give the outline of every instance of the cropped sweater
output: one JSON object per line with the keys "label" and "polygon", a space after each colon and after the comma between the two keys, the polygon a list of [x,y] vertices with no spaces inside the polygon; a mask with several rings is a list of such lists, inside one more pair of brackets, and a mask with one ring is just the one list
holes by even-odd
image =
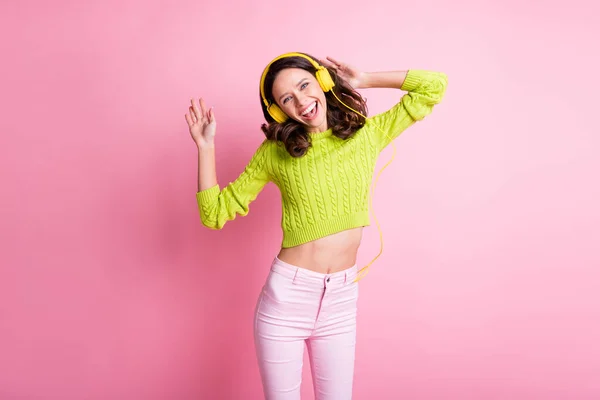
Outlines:
{"label": "cropped sweater", "polygon": [[206,226],[213,229],[221,229],[228,220],[233,220],[237,214],[244,216],[248,213],[250,204],[269,181],[274,182],[280,190],[282,202],[282,212],[283,248],[296,246],[343,230],[370,225],[369,208],[369,192],[376,161],[381,151],[396,137],[415,122],[421,120],[431,112],[434,105],[441,101],[447,85],[446,74],[419,70],[409,70],[401,89],[407,91],[396,105],[387,111],[366,119],[364,126],[347,139],[341,139],[333,135],[331,129],[310,135],[311,146],[303,157],[292,157],[281,143],[266,139],[259,147],[239,177],[222,189],[217,185],[199,192],[196,196],[202,222]]}

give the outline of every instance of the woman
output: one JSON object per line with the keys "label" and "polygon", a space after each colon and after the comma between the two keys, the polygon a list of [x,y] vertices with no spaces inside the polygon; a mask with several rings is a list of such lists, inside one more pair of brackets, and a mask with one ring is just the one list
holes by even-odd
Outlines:
{"label": "woman", "polygon": [[[198,103],[193,100],[186,118],[193,139],[199,149],[199,163],[197,200],[203,225],[215,229],[221,229],[225,222],[248,213],[248,206],[270,180],[281,190],[283,242],[279,254],[274,258],[268,278],[260,294],[255,314],[255,343],[265,397],[269,399],[299,399],[304,345],[308,348],[316,399],[350,399],[352,394],[356,332],[356,320],[358,291],[356,258],[362,235],[362,227],[369,225],[369,188],[378,154],[400,133],[415,122],[424,118],[443,97],[447,81],[445,74],[418,70],[366,73],[330,58],[320,62],[305,53],[289,53],[278,57],[265,68],[260,84],[261,103],[267,123],[261,127],[267,138],[259,147],[241,175],[222,190],[217,183],[214,152],[216,121],[212,108],[208,111],[202,98]],[[368,118],[365,101],[354,89],[376,87],[396,88],[408,91],[396,105],[384,113]]]}

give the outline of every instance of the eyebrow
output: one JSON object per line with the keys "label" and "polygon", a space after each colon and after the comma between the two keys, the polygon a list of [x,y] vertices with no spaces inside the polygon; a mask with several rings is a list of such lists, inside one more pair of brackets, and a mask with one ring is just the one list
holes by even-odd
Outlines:
{"label": "eyebrow", "polygon": [[[296,86],[300,86],[303,82],[308,80],[308,78],[303,78],[302,80],[298,82]],[[279,102],[281,102],[281,99],[289,93],[287,92],[283,94],[279,97]]]}

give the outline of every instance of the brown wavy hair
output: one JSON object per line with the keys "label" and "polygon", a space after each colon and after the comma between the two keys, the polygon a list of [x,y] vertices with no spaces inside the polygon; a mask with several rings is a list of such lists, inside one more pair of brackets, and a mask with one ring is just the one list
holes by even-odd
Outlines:
{"label": "brown wavy hair", "polygon": [[[289,154],[294,157],[302,157],[311,146],[310,135],[302,124],[290,118],[282,123],[278,123],[270,116],[261,96],[260,100],[264,116],[268,123],[261,126],[262,131],[266,134],[267,139],[283,143]],[[332,129],[332,134],[342,139],[348,139],[359,129],[363,127],[366,119],[344,106],[330,91],[325,93],[327,105],[327,120],[328,128]],[[293,56],[277,60],[271,65],[265,78],[264,89],[265,96],[271,104],[275,102],[272,92],[273,84],[279,72],[288,68],[301,68],[315,75],[317,70],[308,60],[298,56]],[[343,79],[339,77],[333,69],[327,68],[335,84],[332,90],[345,104],[367,116],[367,107],[365,99],[357,92]],[[305,54],[309,57],[318,62],[314,57]]]}

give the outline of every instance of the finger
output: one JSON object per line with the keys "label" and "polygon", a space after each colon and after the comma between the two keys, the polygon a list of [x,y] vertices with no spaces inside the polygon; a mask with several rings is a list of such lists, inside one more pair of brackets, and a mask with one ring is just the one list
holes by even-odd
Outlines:
{"label": "finger", "polygon": [[197,104],[198,103],[194,101],[194,98],[192,98],[191,101],[192,106],[191,108],[194,113],[195,121],[196,123],[199,119],[200,121],[203,119],[203,115],[200,110]]}
{"label": "finger", "polygon": [[198,120],[197,116],[192,106],[189,107],[190,118],[193,123],[196,123]]}
{"label": "finger", "polygon": [[212,123],[216,121],[214,113],[214,107],[211,107],[209,110],[209,122]]}
{"label": "finger", "polygon": [[331,57],[327,56],[327,60],[334,64],[335,65],[339,67],[340,67],[344,64],[336,60]]}
{"label": "finger", "polygon": [[320,63],[326,67],[333,68],[335,69],[337,67],[332,63],[330,62],[325,59],[319,59]]}
{"label": "finger", "polygon": [[206,106],[203,98],[200,98],[200,106],[202,114],[202,116],[204,119],[207,115]]}
{"label": "finger", "polygon": [[190,114],[185,114],[185,120],[191,128],[192,125],[194,125],[194,117],[192,117],[192,113],[188,113]]}

